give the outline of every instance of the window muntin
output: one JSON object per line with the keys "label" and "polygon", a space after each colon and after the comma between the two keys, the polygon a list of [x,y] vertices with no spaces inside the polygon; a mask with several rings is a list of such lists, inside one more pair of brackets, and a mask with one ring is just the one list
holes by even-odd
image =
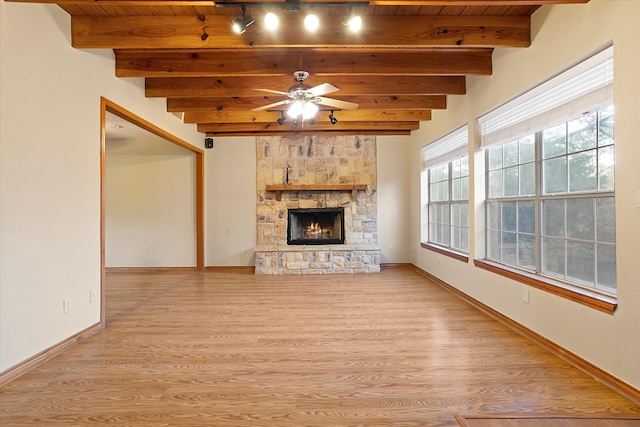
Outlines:
{"label": "window muntin", "polygon": [[486,257],[491,260],[585,287],[612,293],[616,291],[614,187],[613,105],[519,139],[490,147],[486,149],[487,191],[487,216]]}

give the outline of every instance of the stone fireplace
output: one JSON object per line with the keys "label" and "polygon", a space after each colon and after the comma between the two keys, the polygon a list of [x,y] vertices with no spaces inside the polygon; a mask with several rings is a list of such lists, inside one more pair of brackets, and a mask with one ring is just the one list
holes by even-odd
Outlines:
{"label": "stone fireplace", "polygon": [[258,137],[256,145],[257,153],[257,223],[256,274],[313,274],[379,272],[380,251],[377,245],[376,143],[374,136],[296,136],[292,137]]}

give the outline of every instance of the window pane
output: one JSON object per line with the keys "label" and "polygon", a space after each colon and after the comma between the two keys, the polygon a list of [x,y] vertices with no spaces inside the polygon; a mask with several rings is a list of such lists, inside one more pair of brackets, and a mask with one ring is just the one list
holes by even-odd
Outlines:
{"label": "window pane", "polygon": [[461,200],[468,200],[469,198],[469,180],[468,176],[460,179],[461,184],[460,199]]}
{"label": "window pane", "polygon": [[460,161],[458,158],[457,160],[453,160],[451,163],[451,168],[452,178],[456,178],[460,177]]}
{"label": "window pane", "polygon": [[504,169],[504,196],[517,196],[519,193],[519,181],[518,166]]}
{"label": "window pane", "polygon": [[502,233],[502,245],[501,258],[502,262],[513,265],[517,265],[517,233],[506,233]]}
{"label": "window pane", "polygon": [[467,176],[469,175],[468,160],[468,156],[466,155],[460,159],[461,167],[461,176]]}
{"label": "window pane", "polygon": [[518,234],[518,266],[531,270],[535,270],[536,249],[535,246],[535,235]]}
{"label": "window pane", "polygon": [[502,229],[506,231],[516,231],[517,217],[516,202],[504,202],[501,204],[502,210],[502,225],[503,225]]}
{"label": "window pane", "polygon": [[502,149],[501,145],[496,147],[488,148],[488,170],[494,170],[502,168]]}
{"label": "window pane", "polygon": [[456,178],[458,179],[453,179],[451,183],[452,187],[452,200],[460,200],[461,196],[461,182],[460,178]]}
{"label": "window pane", "polygon": [[562,239],[546,238],[542,238],[542,273],[563,278],[565,277],[565,241]]}
{"label": "window pane", "polygon": [[603,289],[610,292],[615,292],[616,288],[616,250],[614,245],[597,244],[597,288]]}
{"label": "window pane", "polygon": [[500,255],[501,250],[500,245],[500,237],[501,233],[498,231],[489,231],[487,241],[487,258],[499,261],[501,260]]}
{"label": "window pane", "polygon": [[609,147],[602,148],[598,150],[598,182],[599,180],[598,190],[603,191],[614,191],[614,146],[607,146]]}
{"label": "window pane", "polygon": [[503,164],[504,167],[512,166],[518,164],[519,157],[519,153],[518,146],[519,148],[518,140],[516,140],[503,144],[504,157]]}
{"label": "window pane", "polygon": [[596,113],[591,113],[568,122],[568,152],[571,153],[596,147]]}
{"label": "window pane", "polygon": [[469,232],[468,228],[460,228],[460,246],[457,248],[465,252],[468,252],[469,248],[469,243],[468,236]]}
{"label": "window pane", "polygon": [[594,272],[595,268],[595,261],[594,244],[590,243],[570,241],[567,241],[567,277],[586,284],[594,284],[595,282]]}
{"label": "window pane", "polygon": [[520,163],[534,162],[535,158],[535,135],[530,135],[519,140],[520,158]]}
{"label": "window pane", "polygon": [[614,197],[608,197],[606,198],[600,198],[596,199],[596,240],[602,242],[615,243],[616,239],[615,234],[615,222]]}
{"label": "window pane", "polygon": [[469,210],[468,203],[463,203],[459,205],[460,213],[460,225],[464,227],[469,227]]}
{"label": "window pane", "polygon": [[562,124],[543,131],[543,158],[545,159],[556,156],[566,154],[566,124]]}
{"label": "window pane", "polygon": [[569,166],[569,192],[586,191],[595,191],[597,182],[596,179],[596,173],[595,150],[578,153],[568,156]]}
{"label": "window pane", "polygon": [[612,105],[600,111],[599,116],[599,121],[598,144],[600,147],[614,143],[614,109]]}
{"label": "window pane", "polygon": [[535,166],[532,162],[521,166],[519,171],[520,179],[520,195],[535,195]]}
{"label": "window pane", "polygon": [[547,194],[562,193],[566,192],[566,157],[561,157],[559,158],[551,159],[543,162],[544,193]]}
{"label": "window pane", "polygon": [[565,200],[547,200],[542,202],[542,211],[541,215],[542,225],[542,235],[553,237],[564,237],[565,233]]}
{"label": "window pane", "polygon": [[594,241],[594,228],[595,222],[593,198],[582,198],[580,199],[570,199],[566,201],[567,213],[566,211],[567,236],[568,238]]}
{"label": "window pane", "polygon": [[451,207],[451,225],[459,225],[460,221],[460,209],[458,204],[452,204]]}
{"label": "window pane", "polygon": [[500,209],[501,211],[500,202],[487,202],[488,214],[487,218],[488,222],[488,228],[491,230],[497,230],[501,229],[501,223],[502,225]]}
{"label": "window pane", "polygon": [[535,204],[533,201],[527,202],[520,201],[522,202],[518,202],[518,233],[526,233],[535,234]]}
{"label": "window pane", "polygon": [[488,193],[490,198],[502,197],[503,193],[502,188],[502,170],[498,170],[494,171],[489,171],[489,188]]}

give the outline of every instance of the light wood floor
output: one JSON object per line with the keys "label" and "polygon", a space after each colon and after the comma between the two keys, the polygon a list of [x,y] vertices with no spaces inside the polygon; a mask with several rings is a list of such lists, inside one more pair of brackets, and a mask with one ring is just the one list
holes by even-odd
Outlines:
{"label": "light wood floor", "polygon": [[391,269],[372,275],[257,277],[248,272],[214,272],[114,273],[107,276],[107,329],[0,389],[0,426],[78,426],[100,424],[124,426],[366,426],[457,426],[454,413],[533,412],[601,413],[640,412],[637,406],[478,311],[408,268]]}

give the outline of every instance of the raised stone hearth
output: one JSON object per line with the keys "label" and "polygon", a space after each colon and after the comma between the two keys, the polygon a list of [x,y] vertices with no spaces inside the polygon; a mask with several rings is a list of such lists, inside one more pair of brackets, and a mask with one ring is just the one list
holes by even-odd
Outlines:
{"label": "raised stone hearth", "polygon": [[[255,274],[323,274],[380,272],[380,251],[377,244],[376,142],[374,136],[349,136],[301,137],[257,137],[257,240]],[[318,209],[323,208],[344,208],[344,245],[287,245],[288,209]]]}
{"label": "raised stone hearth", "polygon": [[374,273],[380,271],[380,249],[374,246],[328,245],[321,246],[283,246],[261,247],[256,252],[255,274],[333,274],[356,273]]}

